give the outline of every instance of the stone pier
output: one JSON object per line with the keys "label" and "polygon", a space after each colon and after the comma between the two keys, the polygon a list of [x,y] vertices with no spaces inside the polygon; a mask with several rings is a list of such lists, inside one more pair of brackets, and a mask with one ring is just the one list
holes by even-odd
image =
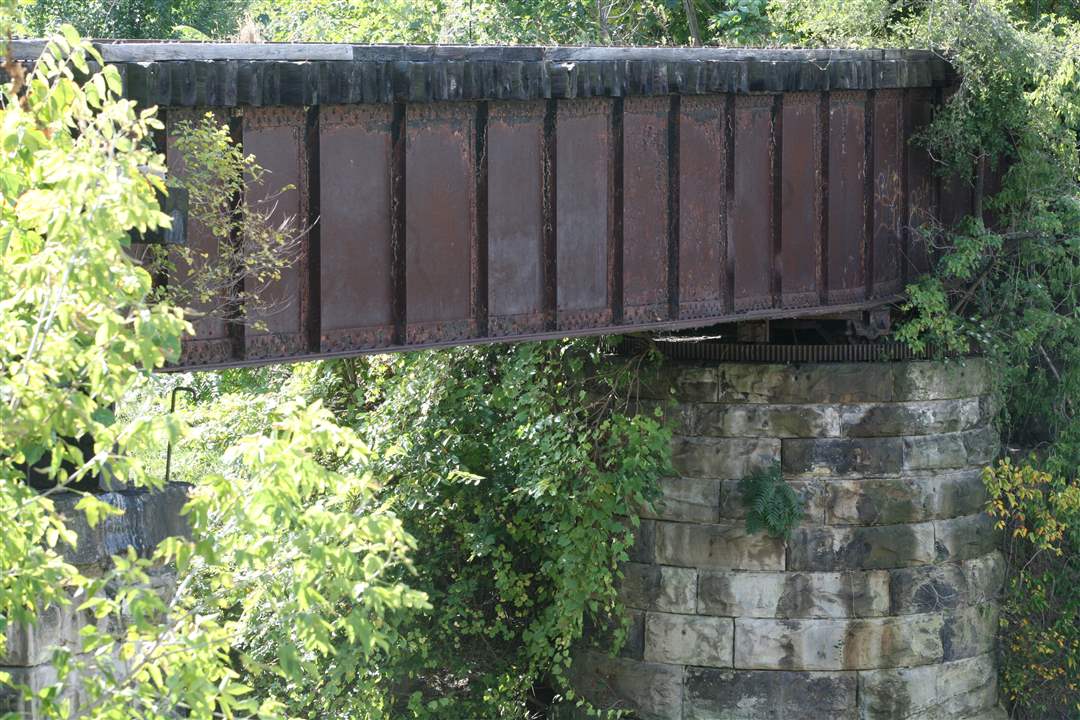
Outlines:
{"label": "stone pier", "polygon": [[[136,491],[104,492],[98,498],[124,511],[122,515],[106,517],[95,527],[91,528],[84,513],[75,508],[82,495],[63,491],[52,498],[55,506],[78,537],[76,547],[62,546],[63,558],[89,577],[99,575],[110,567],[112,555],[125,553],[130,546],[142,557],[150,556],[162,540],[171,536],[186,536],[190,533],[186,521],[180,512],[187,499],[189,486],[172,482],[159,491]],[[56,682],[57,674],[51,662],[54,650],[62,650],[78,657],[82,651],[79,632],[83,626],[95,622],[91,612],[78,612],[79,601],[63,606],[48,606],[39,611],[37,624],[33,626],[8,625],[5,630],[7,638],[7,653],[0,656],[0,672],[9,675],[11,685],[24,686],[34,693]],[[15,687],[0,685],[0,714],[13,713],[15,717],[31,720],[41,716],[35,702],[28,702]],[[151,578],[155,588],[165,596],[171,593],[175,574],[168,568],[160,568]],[[77,680],[65,683],[63,696],[77,706],[81,699]]]}
{"label": "stone pier", "polygon": [[[669,363],[642,394],[663,404],[675,431],[673,457],[678,476],[662,481],[662,500],[644,519],[621,587],[630,618],[630,634],[619,658],[585,650],[576,657],[575,674],[579,688],[602,707],[631,708],[641,720],[951,720],[1005,717],[998,708],[994,647],[1003,565],[980,476],[998,450],[985,363],[972,361],[793,365]],[[746,530],[745,512],[737,487],[740,477],[776,463],[805,504],[805,516],[786,541]]]}

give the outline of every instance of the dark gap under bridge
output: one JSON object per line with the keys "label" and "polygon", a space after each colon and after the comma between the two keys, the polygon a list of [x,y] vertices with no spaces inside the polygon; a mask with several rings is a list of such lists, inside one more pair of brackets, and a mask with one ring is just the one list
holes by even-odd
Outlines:
{"label": "dark gap under bridge", "polygon": [[[265,291],[285,309],[261,318],[261,328],[212,318],[199,320],[176,369],[226,366],[480,342],[706,326],[721,322],[840,312],[894,302],[907,282],[928,268],[929,252],[917,229],[931,220],[952,224],[973,207],[972,186],[936,175],[931,157],[909,140],[926,125],[956,79],[949,65],[930,52],[882,50],[782,50],[488,47],[102,42],[97,47],[122,72],[126,97],[161,108],[170,172],[182,172],[173,141],[177,124],[213,111],[230,124],[235,139],[272,174],[262,187],[248,187],[253,197],[288,184],[296,187],[276,200],[279,217],[295,216],[306,231],[297,263]],[[188,244],[213,254],[216,242],[204,229],[189,227]],[[14,50],[26,60],[37,56],[42,43],[23,40]]]}

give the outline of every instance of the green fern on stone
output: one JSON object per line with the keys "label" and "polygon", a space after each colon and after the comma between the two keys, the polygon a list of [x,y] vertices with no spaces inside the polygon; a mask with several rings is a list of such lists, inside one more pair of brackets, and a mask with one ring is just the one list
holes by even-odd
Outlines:
{"label": "green fern on stone", "polygon": [[746,525],[749,534],[765,531],[772,537],[788,539],[791,531],[800,521],[804,514],[804,505],[801,499],[783,479],[779,463],[775,463],[768,468],[759,469],[739,481],[739,488],[744,506],[748,509]]}

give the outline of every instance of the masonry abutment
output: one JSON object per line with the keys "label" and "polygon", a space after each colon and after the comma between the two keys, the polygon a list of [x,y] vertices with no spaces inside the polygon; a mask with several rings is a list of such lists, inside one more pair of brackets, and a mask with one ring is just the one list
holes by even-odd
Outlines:
{"label": "masonry abutment", "polygon": [[[645,514],[620,587],[630,620],[629,636],[619,658],[584,649],[576,657],[574,675],[579,690],[602,707],[631,708],[641,720],[773,719],[950,720],[1005,717],[998,708],[994,653],[997,607],[1004,568],[992,519],[986,513],[981,471],[998,453],[987,366],[980,359],[944,362],[883,362],[787,365],[727,363],[695,364],[669,362],[642,391],[644,405],[659,403],[674,430],[673,459],[677,476],[662,480],[662,499]],[[807,510],[787,541],[747,531],[738,480],[777,462]]]}
{"label": "masonry abutment", "polygon": [[[181,483],[170,483],[157,490],[124,490],[103,492],[97,497],[124,513],[104,518],[94,526],[90,525],[84,512],[77,508],[82,493],[60,492],[52,496],[52,503],[79,540],[74,547],[61,542],[58,549],[65,560],[87,577],[99,576],[112,567],[112,556],[125,553],[131,547],[140,557],[150,557],[161,541],[170,536],[189,536],[190,528],[181,510],[188,498],[189,486]],[[77,661],[84,651],[79,630],[90,624],[99,624],[99,629],[119,630],[113,625],[103,629],[91,610],[78,610],[82,600],[74,600],[67,605],[42,607],[37,611],[37,624],[27,625],[11,622],[4,630],[6,637],[6,652],[0,655],[0,672],[10,676],[10,686],[0,686],[0,715],[11,713],[26,720],[35,720],[44,716],[37,701],[25,698],[14,686],[24,686],[34,693],[56,682],[57,672],[52,663],[54,650],[69,652]],[[175,582],[174,568],[159,565],[150,572],[150,586],[164,598],[171,597]],[[65,682],[62,699],[69,701],[74,709],[87,699],[79,685],[77,672],[71,676],[75,682]]]}

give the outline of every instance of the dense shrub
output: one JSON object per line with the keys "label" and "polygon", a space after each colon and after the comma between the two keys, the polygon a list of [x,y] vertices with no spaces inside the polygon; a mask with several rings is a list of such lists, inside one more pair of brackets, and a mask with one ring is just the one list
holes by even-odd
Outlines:
{"label": "dense shrub", "polygon": [[615,389],[632,380],[640,361],[599,361],[602,346],[593,340],[460,349],[328,364],[318,370],[314,384],[343,414],[350,415],[383,459],[378,470],[389,479],[382,497],[419,544],[411,585],[427,593],[433,610],[416,616],[401,629],[403,642],[378,670],[386,677],[392,717],[513,718],[540,710],[547,699],[536,687],[547,683],[553,692],[564,691],[571,646],[580,638],[587,618],[599,619],[616,610],[617,565],[627,558],[638,508],[651,497],[655,482],[666,469],[670,436],[654,416],[629,414],[618,402]]}
{"label": "dense shrub", "polygon": [[[162,379],[161,388],[194,381],[199,402],[180,411],[191,427],[188,440],[174,450],[175,477],[206,485],[206,472],[219,476],[222,453],[244,436],[266,432],[268,416],[278,416],[297,396],[328,406],[339,423],[357,429],[372,451],[365,467],[382,485],[372,496],[332,494],[342,511],[394,517],[416,545],[409,561],[381,578],[426,593],[428,608],[416,603],[405,612],[386,613],[378,626],[385,640],[372,650],[359,646],[340,628],[325,639],[337,652],[305,656],[292,675],[263,671],[292,632],[295,619],[268,590],[291,577],[288,564],[247,586],[226,608],[226,617],[244,618],[236,668],[259,697],[281,704],[294,716],[312,718],[535,718],[566,692],[571,650],[590,625],[608,627],[619,611],[616,593],[619,563],[627,558],[638,508],[653,497],[656,481],[667,469],[670,435],[653,415],[635,415],[623,403],[645,359],[612,358],[595,339],[422,352],[300,365],[286,369],[238,371]],[[259,542],[253,528],[235,536],[234,521],[207,528],[207,538],[223,532],[230,543]],[[145,395],[130,412],[160,413],[161,400]],[[285,528],[274,537],[284,554],[298,550]],[[619,642],[625,631],[617,624],[602,643]],[[321,454],[323,464],[346,471],[332,453]],[[304,502],[320,508],[327,502],[316,494]],[[337,612],[348,615],[350,603],[344,599]],[[247,476],[236,467],[223,477]]]}
{"label": "dense shrub", "polygon": [[1026,465],[1016,466],[1005,460],[995,468],[987,468],[983,476],[992,497],[991,511],[1006,532],[1005,550],[1007,561],[1006,596],[1002,609],[1001,629],[1001,691],[1015,707],[1014,717],[1035,720],[1069,720],[1080,716],[1080,594],[1076,589],[1080,584],[1080,486]]}

